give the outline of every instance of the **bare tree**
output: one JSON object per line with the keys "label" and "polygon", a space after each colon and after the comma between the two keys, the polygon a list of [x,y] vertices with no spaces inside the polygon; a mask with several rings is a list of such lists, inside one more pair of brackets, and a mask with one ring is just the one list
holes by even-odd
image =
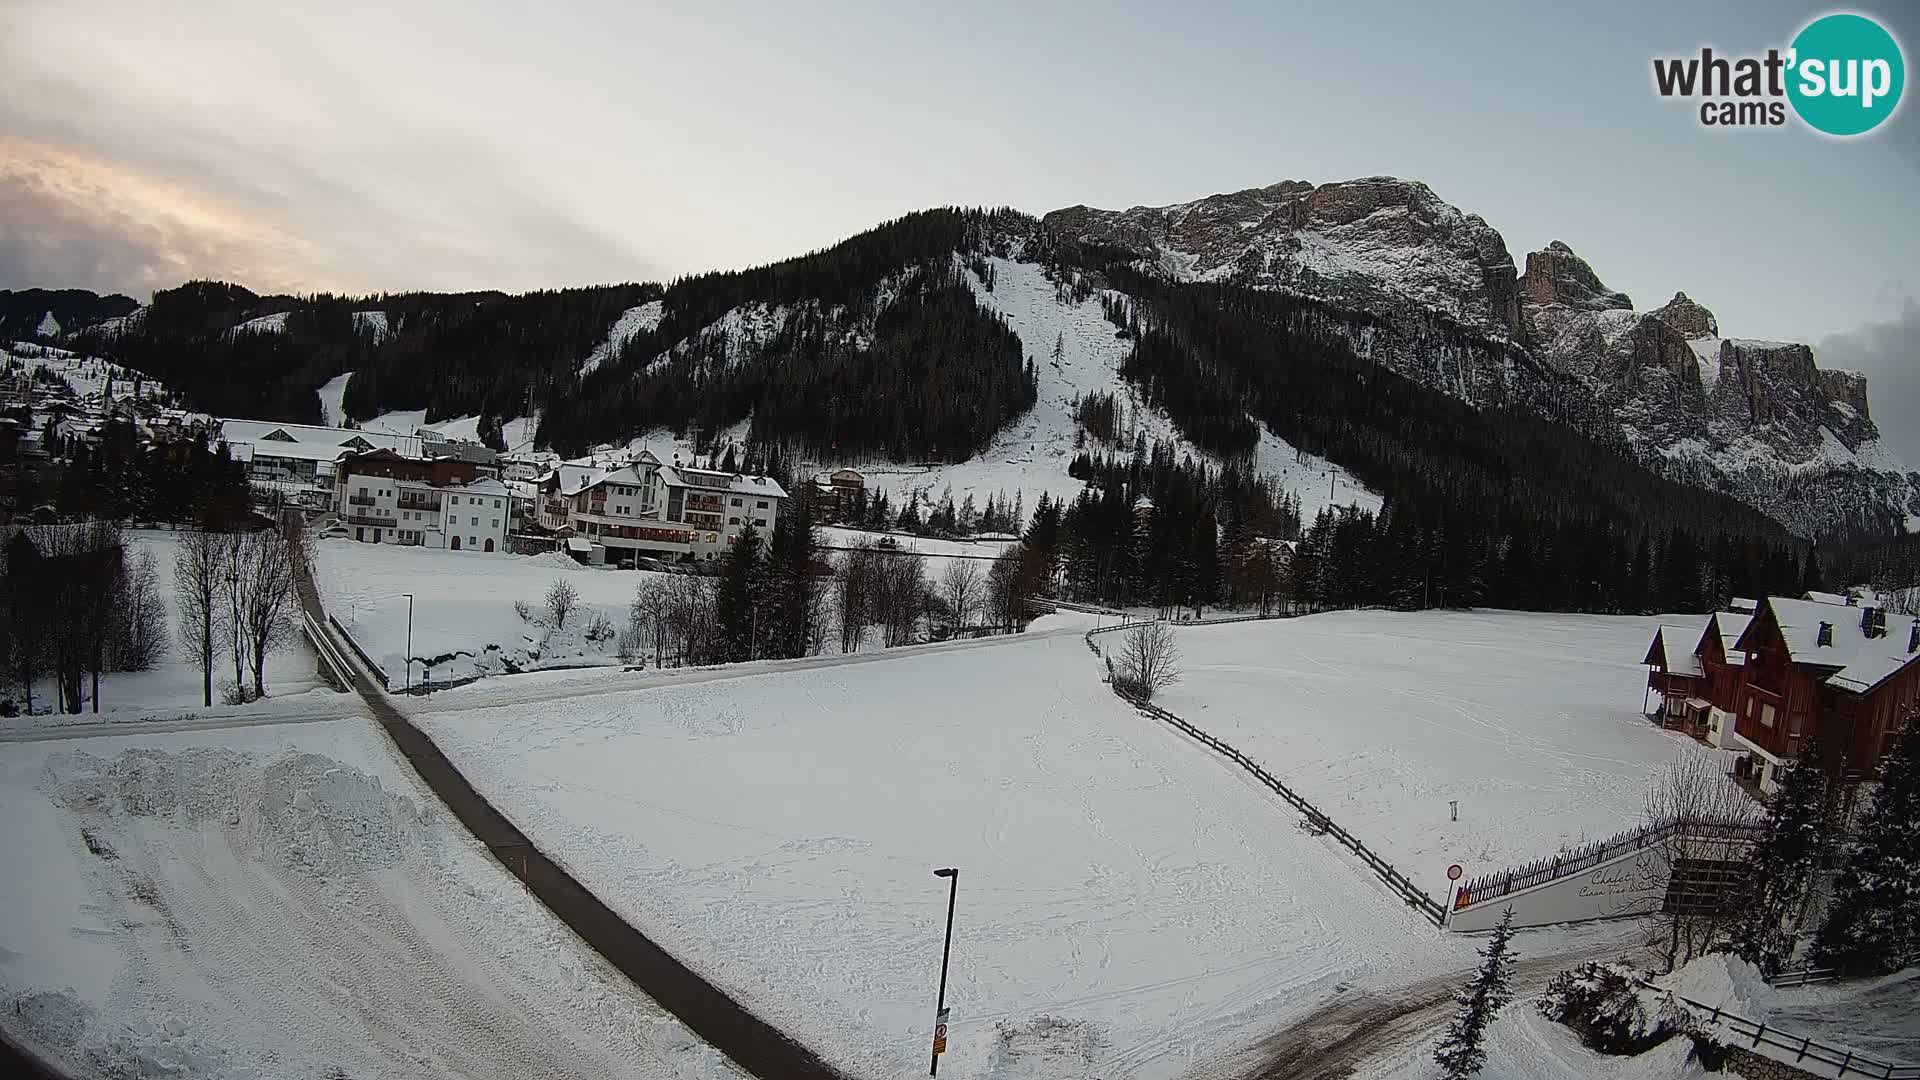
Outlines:
{"label": "bare tree", "polygon": [[873,602],[878,585],[879,555],[871,546],[860,544],[842,554],[835,569],[839,580],[838,607],[841,652],[846,653],[856,652],[863,643],[872,615]]}
{"label": "bare tree", "polygon": [[1179,665],[1179,653],[1173,630],[1166,622],[1150,621],[1136,626],[1126,632],[1121,645],[1118,678],[1121,689],[1144,700],[1150,699],[1159,691],[1177,682],[1181,676]]}
{"label": "bare tree", "polygon": [[295,637],[297,599],[294,584],[295,548],[279,531],[267,530],[248,534],[240,546],[236,574],[242,584],[238,592],[241,604],[233,613],[252,676],[254,697],[265,696],[264,664],[267,656],[288,646]]}
{"label": "bare tree", "polygon": [[174,571],[177,604],[182,626],[182,644],[187,655],[200,666],[203,677],[204,705],[213,705],[213,666],[218,655],[217,642],[223,631],[220,599],[224,588],[223,575],[226,543],[224,535],[203,531],[185,533],[176,554]]}
{"label": "bare tree", "polygon": [[949,561],[943,574],[941,584],[945,600],[956,629],[964,628],[982,587],[982,574],[978,562],[972,559],[958,558]]}
{"label": "bare tree", "polygon": [[886,646],[890,648],[913,643],[917,639],[919,621],[927,613],[930,591],[925,574],[925,561],[919,554],[898,554],[881,559],[874,613],[883,627]]}
{"label": "bare tree", "polygon": [[556,629],[564,628],[566,620],[578,605],[578,593],[571,583],[563,579],[556,579],[546,595],[545,604],[551,628]]}
{"label": "bare tree", "polygon": [[142,671],[150,669],[167,651],[169,639],[157,557],[150,549],[143,548],[128,566],[122,603],[118,612],[114,650],[116,668],[126,671]]}
{"label": "bare tree", "polygon": [[1642,871],[1663,895],[1651,912],[1649,947],[1661,957],[1668,972],[1713,950],[1726,941],[1741,906],[1725,893],[1729,872],[1737,866],[1747,841],[1728,837],[1728,826],[1738,827],[1759,817],[1755,804],[1724,772],[1717,757],[1690,753],[1673,762],[1651,787],[1646,804],[1646,820],[1658,839],[1646,849],[1646,863]]}

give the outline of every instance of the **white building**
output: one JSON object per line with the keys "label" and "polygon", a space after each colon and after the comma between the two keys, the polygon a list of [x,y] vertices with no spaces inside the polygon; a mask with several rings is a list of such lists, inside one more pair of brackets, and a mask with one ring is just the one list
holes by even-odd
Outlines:
{"label": "white building", "polygon": [[741,533],[752,527],[764,537],[770,535],[787,492],[773,479],[664,464],[645,452],[629,464],[610,469],[564,462],[541,479],[537,521],[551,531],[570,529],[575,539],[587,539],[595,562],[629,564],[639,557],[703,561],[715,559],[735,543]]}
{"label": "white building", "polygon": [[417,459],[450,457],[470,461],[484,473],[492,471],[498,455],[477,443],[448,439],[431,429],[420,429],[413,435],[399,435],[353,429],[228,418],[219,421],[219,438],[226,443],[232,456],[246,465],[250,480],[321,509],[334,509],[335,465],[345,455],[385,449],[403,457]]}
{"label": "white building", "polygon": [[494,553],[506,552],[512,501],[507,486],[495,478],[480,475],[474,463],[451,458],[429,459],[406,458],[386,449],[346,455],[336,464],[335,501],[348,536],[357,541]]}

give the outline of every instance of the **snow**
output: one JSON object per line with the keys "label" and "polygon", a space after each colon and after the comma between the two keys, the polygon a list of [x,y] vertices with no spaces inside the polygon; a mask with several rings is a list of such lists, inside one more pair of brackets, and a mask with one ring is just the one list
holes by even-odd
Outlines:
{"label": "snow", "polygon": [[[16,362],[29,369],[41,368],[59,376],[81,397],[97,396],[105,392],[106,384],[112,380],[115,401],[133,399],[136,372],[106,360],[69,351],[30,343],[15,342],[11,348],[0,349],[0,360]],[[139,374],[142,398],[164,398],[167,393],[165,386],[157,380]]]}
{"label": "snow", "polygon": [[336,428],[344,427],[347,419],[343,406],[343,399],[348,384],[353,376],[354,372],[347,372],[329,380],[316,390],[319,400],[323,426]]}
{"label": "snow", "polygon": [[[885,491],[896,509],[912,496],[936,499],[950,487],[956,502],[971,493],[982,506],[989,495],[1020,493],[1029,512],[1042,492],[1071,502],[1085,486],[1066,472],[1077,451],[1073,402],[1091,393],[1112,393],[1149,443],[1169,440],[1197,458],[1208,456],[1189,445],[1169,418],[1145,406],[1136,389],[1119,374],[1130,347],[1104,317],[1097,295],[1079,303],[1061,302],[1040,265],[997,257],[989,259],[996,280],[991,292],[969,267],[964,273],[980,305],[1004,318],[1036,365],[1039,386],[1036,406],[1003,429],[986,450],[965,462],[930,467],[854,460],[823,462],[819,468],[855,467],[866,476],[869,489]],[[1343,470],[1316,456],[1302,454],[1264,428],[1256,454],[1257,467],[1300,495],[1303,515],[1310,521],[1321,507],[1331,504],[1377,509],[1381,500]],[[1057,343],[1063,352],[1057,362],[1052,354]]]}
{"label": "snow", "polygon": [[[1647,682],[1642,660],[1660,618],[1485,612],[1398,613],[1367,611],[1179,630],[1185,676],[1158,703],[1247,753],[1436,896],[1447,895],[1446,867],[1458,861],[1470,878],[1639,825],[1646,791],[1657,774],[1680,755],[1712,752],[1650,724],[1640,712]],[[1451,821],[1449,801],[1459,801],[1459,821]]]}
{"label": "snow", "polygon": [[1349,985],[1399,985],[1414,973],[1465,967],[1474,943],[1433,931],[1338,847],[1293,828],[1293,813],[1198,746],[1124,706],[1100,682],[1077,616],[1051,616],[1020,637],[653,679],[654,686],[561,697],[517,680],[434,695],[415,715],[466,776],[617,911],[759,1012],[858,1077],[901,1077],[925,1067],[947,894],[933,867],[960,867],[949,1000],[951,1048],[940,1072],[957,1078],[1176,1077],[1201,1058],[1256,1038]]}
{"label": "snow", "polygon": [[[1709,1076],[1699,1064],[1688,1060],[1692,1048],[1686,1038],[1673,1038],[1648,1053],[1629,1057],[1603,1055],[1582,1047],[1571,1029],[1540,1016],[1529,999],[1520,998],[1505,1006],[1486,1030],[1487,1061],[1476,1080],[1692,1080]],[[1414,1042],[1368,1063],[1353,1075],[1363,1080],[1432,1080],[1440,1074],[1432,1058],[1436,1038]]]}
{"label": "snow", "polygon": [[583,376],[597,369],[601,364],[614,357],[636,336],[650,332],[658,326],[664,312],[664,303],[658,299],[625,310],[616,320],[605,337],[580,364],[579,373]]}
{"label": "snow", "polygon": [[61,332],[61,325],[51,311],[47,311],[43,316],[36,329],[37,335],[43,338],[56,338]]}
{"label": "snow", "polygon": [[280,312],[251,319],[238,324],[229,331],[230,334],[247,333],[284,333],[290,312]]}
{"label": "snow", "polygon": [[383,310],[366,310],[352,313],[356,331],[370,331],[375,345],[381,344],[391,331],[387,313]]}
{"label": "snow", "polygon": [[278,1076],[642,1076],[674,1080],[719,1080],[739,1075],[575,937],[474,843],[396,757],[372,723],[361,716],[308,725],[36,743],[12,747],[0,761],[0,859],[34,871],[0,876],[0,1027],[73,1075],[241,1077]]}
{"label": "snow", "polygon": [[[90,711],[77,715],[56,714],[0,718],[0,732],[106,721],[127,722],[169,718],[204,711],[203,677],[199,666],[186,657],[181,641],[183,634],[173,582],[173,567],[180,534],[163,530],[137,530],[129,532],[128,563],[143,550],[151,551],[157,560],[161,595],[170,645],[154,669],[142,672],[114,672],[101,675],[100,715]],[[310,647],[303,638],[296,638],[287,648],[268,657],[265,681],[269,697],[294,697],[323,688]],[[221,700],[221,687],[234,682],[230,656],[221,656],[214,670],[216,706]],[[35,687],[35,709],[44,709],[58,699],[51,679],[43,674]],[[262,702],[247,709],[256,711],[268,705]]]}
{"label": "snow", "polygon": [[[450,440],[479,443],[480,415],[471,415],[427,423],[425,410],[398,410],[379,414],[359,425],[361,431],[404,436],[411,436],[422,430],[433,431]],[[502,423],[502,436],[509,450],[523,452],[531,448],[532,435],[537,426],[538,416],[510,418]],[[325,395],[334,382],[330,382],[319,391]],[[323,410],[327,407],[323,395]]]}
{"label": "snow", "polygon": [[[397,689],[406,682],[408,604],[403,594],[412,592],[412,679],[414,683],[457,680],[479,675],[553,667],[618,665],[614,641],[587,642],[583,634],[596,614],[623,628],[636,588],[647,573],[583,566],[564,555],[523,556],[358,542],[337,537],[317,542],[317,580],[327,612],[337,618],[386,672]],[[554,635],[519,619],[512,604],[523,600],[541,617],[546,594],[556,579],[571,583],[579,595],[580,607]]]}
{"label": "snow", "polygon": [[1708,336],[1690,339],[1686,342],[1696,356],[1699,364],[1701,385],[1706,394],[1712,395],[1718,384],[1721,371],[1720,354],[1722,339]]}

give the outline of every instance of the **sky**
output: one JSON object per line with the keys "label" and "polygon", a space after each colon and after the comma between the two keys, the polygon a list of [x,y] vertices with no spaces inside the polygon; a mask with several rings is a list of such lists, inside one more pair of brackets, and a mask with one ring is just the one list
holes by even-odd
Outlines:
{"label": "sky", "polygon": [[[937,205],[1008,205],[1037,213],[1067,205],[1159,205],[1290,179],[1324,182],[1385,173],[1414,178],[1500,229],[1517,262],[1555,238],[1568,242],[1613,287],[1650,309],[1682,290],[1717,313],[1723,334],[1814,342],[1823,365],[1866,370],[1877,420],[1906,460],[1920,464],[1920,108],[1909,102],[1875,134],[1843,142],[1799,128],[1704,129],[1693,106],[1654,95],[1650,58],[1780,47],[1826,6],[1785,3],[1545,5],[1535,3],[1143,4],[736,2],[660,5],[623,0],[334,0],[321,6],[270,0],[5,0],[0,3],[0,288],[81,287],[146,295],[190,277],[219,277],[265,291],[535,288],[648,279],[763,262],[822,247],[889,217]],[[1920,4],[1852,5],[1892,28],[1912,57],[1920,40]]]}

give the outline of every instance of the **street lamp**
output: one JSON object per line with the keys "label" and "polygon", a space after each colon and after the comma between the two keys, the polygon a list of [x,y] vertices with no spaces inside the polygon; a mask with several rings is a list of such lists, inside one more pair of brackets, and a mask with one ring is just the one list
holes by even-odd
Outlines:
{"label": "street lamp", "polygon": [[413,618],[413,606],[414,594],[409,592],[401,594],[408,599],[408,619],[406,643],[406,650],[404,660],[406,670],[405,675],[405,689],[410,691],[411,683],[411,665],[413,661],[411,653],[411,637]]}
{"label": "street lamp", "polygon": [[934,870],[934,876],[950,880],[949,906],[947,916],[946,931],[937,1004],[936,1025],[933,1041],[929,1076],[937,1076],[939,1056],[945,1051],[947,1014],[944,998],[948,975],[958,875],[958,869],[949,867]]}

